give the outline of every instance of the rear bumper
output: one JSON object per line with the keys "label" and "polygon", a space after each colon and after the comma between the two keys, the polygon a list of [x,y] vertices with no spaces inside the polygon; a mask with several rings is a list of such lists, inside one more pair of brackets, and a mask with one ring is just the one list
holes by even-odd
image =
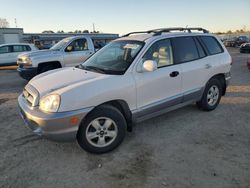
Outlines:
{"label": "rear bumper", "polygon": [[231,73],[229,72],[227,73],[225,73],[226,88],[230,83],[231,77]]}
{"label": "rear bumper", "polygon": [[20,66],[17,68],[17,70],[18,72],[21,77],[27,80],[29,80],[35,76],[37,75],[37,69],[36,67],[24,68]]}
{"label": "rear bumper", "polygon": [[[76,139],[76,135],[80,124],[82,120],[92,108],[88,108],[77,110],[67,112],[47,113],[42,112],[38,107],[30,107],[22,95],[18,96],[18,101],[20,110],[20,114],[23,119],[25,123],[34,133],[38,135],[43,136],[51,140],[58,141],[71,141]],[[79,120],[77,121],[72,122],[72,118]]]}

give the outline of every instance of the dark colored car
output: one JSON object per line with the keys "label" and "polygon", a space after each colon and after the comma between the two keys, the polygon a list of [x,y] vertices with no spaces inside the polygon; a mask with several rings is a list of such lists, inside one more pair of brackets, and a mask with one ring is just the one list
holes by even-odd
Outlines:
{"label": "dark colored car", "polygon": [[247,64],[248,69],[250,70],[250,57],[249,57],[246,64]]}
{"label": "dark colored car", "polygon": [[226,40],[224,41],[224,45],[227,47],[237,47],[245,43],[249,42],[249,40],[247,36],[238,36],[240,37],[235,37],[231,39]]}
{"label": "dark colored car", "polygon": [[240,48],[240,53],[250,53],[250,43],[245,43],[241,45]]}

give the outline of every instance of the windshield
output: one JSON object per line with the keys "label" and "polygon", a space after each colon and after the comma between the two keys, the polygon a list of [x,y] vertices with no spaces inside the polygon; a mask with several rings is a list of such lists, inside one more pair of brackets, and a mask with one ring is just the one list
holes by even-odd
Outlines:
{"label": "windshield", "polygon": [[60,41],[50,48],[52,50],[59,50],[67,44],[70,40],[69,38],[66,38]]}
{"label": "windshield", "polygon": [[115,41],[110,43],[102,49],[100,50],[86,61],[78,67],[88,70],[90,70],[106,74],[115,74],[119,75],[124,74],[142,48],[144,44],[144,42],[136,41]]}

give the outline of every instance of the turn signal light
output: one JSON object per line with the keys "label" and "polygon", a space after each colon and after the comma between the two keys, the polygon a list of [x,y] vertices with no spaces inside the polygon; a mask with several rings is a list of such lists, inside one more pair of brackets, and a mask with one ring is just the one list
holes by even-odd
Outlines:
{"label": "turn signal light", "polygon": [[77,117],[73,117],[70,119],[70,123],[73,125],[75,125],[79,123],[79,118]]}

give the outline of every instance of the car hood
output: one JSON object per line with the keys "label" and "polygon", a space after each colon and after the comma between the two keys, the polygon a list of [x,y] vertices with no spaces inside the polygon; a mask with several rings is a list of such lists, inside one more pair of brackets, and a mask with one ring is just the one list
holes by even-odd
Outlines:
{"label": "car hood", "polygon": [[108,77],[109,75],[102,74],[88,71],[77,68],[71,68],[73,67],[69,68],[58,69],[46,72],[37,76],[32,79],[29,83],[31,85],[37,89],[41,97],[50,93],[54,91],[56,94],[56,90],[58,90],[79,83],[84,84],[84,82],[86,82],[93,81],[97,79],[101,79],[104,77]]}
{"label": "car hood", "polygon": [[30,58],[34,58],[42,56],[45,56],[52,55],[60,53],[60,51],[54,50],[37,50],[39,51],[34,51],[20,54],[23,56],[29,56]]}

